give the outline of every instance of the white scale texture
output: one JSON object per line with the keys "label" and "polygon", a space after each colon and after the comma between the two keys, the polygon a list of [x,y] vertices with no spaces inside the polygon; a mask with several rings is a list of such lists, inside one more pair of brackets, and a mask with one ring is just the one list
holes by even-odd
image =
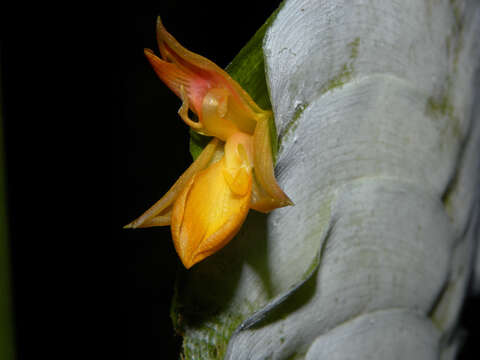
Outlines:
{"label": "white scale texture", "polygon": [[[266,262],[270,280],[268,294],[255,272],[247,266],[241,273],[231,306],[240,307],[246,302],[264,306],[234,333],[228,345],[227,359],[429,359],[453,359],[461,342],[454,336],[460,310],[468,290],[468,281],[475,270],[475,244],[479,238],[480,106],[479,58],[480,2],[439,0],[287,0],[266,35],[264,47],[268,83],[281,145],[276,168],[280,184],[297,205],[274,211],[268,218]],[[321,259],[316,272],[291,297],[300,301],[283,316],[263,319],[268,310],[283,307],[275,302],[303,279],[316,259]],[[480,276],[480,261],[476,267]]]}

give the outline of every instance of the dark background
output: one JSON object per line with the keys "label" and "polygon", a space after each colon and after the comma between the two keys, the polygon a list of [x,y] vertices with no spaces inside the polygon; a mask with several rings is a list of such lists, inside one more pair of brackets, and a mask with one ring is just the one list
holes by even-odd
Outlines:
{"label": "dark background", "polygon": [[[107,348],[107,359],[120,350],[121,359],[176,359],[182,339],[174,335],[169,313],[176,271],[180,264],[171,240],[169,228],[123,230],[122,226],[134,219],[162,196],[191,162],[188,146],[188,130],[176,113],[181,103],[156,76],[143,55],[143,48],[148,47],[157,52],[154,23],[160,14],[166,28],[186,47],[225,67],[277,7],[279,1],[203,2],[183,2],[170,0],[153,2],[141,8],[79,8],[74,4],[67,8],[34,9],[28,6],[1,13],[1,67],[9,224],[13,281],[14,319],[18,360],[59,353],[65,359],[91,347],[92,341]],[[473,359],[480,332],[476,314],[480,302],[477,298],[469,300],[463,313],[463,323],[470,333],[460,359]],[[97,352],[87,351],[87,358],[96,358]]]}
{"label": "dark background", "polygon": [[160,359],[178,358],[180,338],[175,336],[169,315],[176,270],[180,264],[172,243],[169,228],[122,230],[123,226],[138,216],[163,195],[190,164],[188,129],[176,113],[182,103],[156,76],[142,53],[145,46],[158,52],[155,36],[156,16],[161,15],[165,26],[184,46],[207,57],[223,68],[229,63],[276,8],[279,1],[243,1],[236,4],[223,1],[162,1],[148,3],[115,5],[100,9],[96,3],[82,9],[77,3],[36,6],[24,3],[8,9],[0,9],[1,44],[1,73],[7,180],[8,214],[13,285],[14,317],[17,357],[21,360],[56,355],[69,359],[83,352],[88,359],[99,357],[98,345],[107,350],[103,358]]}

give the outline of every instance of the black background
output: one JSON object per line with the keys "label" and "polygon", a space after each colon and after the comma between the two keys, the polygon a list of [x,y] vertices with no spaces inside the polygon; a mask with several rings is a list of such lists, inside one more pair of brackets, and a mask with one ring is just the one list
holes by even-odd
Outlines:
{"label": "black background", "polygon": [[[113,358],[114,352],[127,359],[177,359],[181,339],[174,334],[169,315],[176,269],[180,264],[172,244],[168,227],[123,231],[122,226],[134,219],[161,197],[191,162],[188,146],[188,130],[176,113],[181,101],[158,80],[143,54],[144,47],[156,50],[155,25],[157,15],[161,15],[166,28],[186,47],[225,67],[277,7],[279,1],[205,2],[183,2],[170,0],[150,3],[138,8],[112,6],[101,10],[94,6],[80,9],[74,2],[67,8],[33,8],[29,5],[1,13],[1,66],[10,244],[13,277],[14,319],[18,360],[59,353],[63,358],[70,358],[84,350],[89,358],[97,358],[92,343],[106,347],[106,358]],[[463,313],[463,323],[470,333],[460,359],[473,359],[480,333],[477,314],[479,298],[469,300]]]}

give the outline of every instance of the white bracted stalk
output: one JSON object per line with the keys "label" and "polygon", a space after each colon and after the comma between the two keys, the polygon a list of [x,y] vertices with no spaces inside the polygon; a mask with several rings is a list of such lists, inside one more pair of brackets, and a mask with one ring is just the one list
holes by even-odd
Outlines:
{"label": "white bracted stalk", "polygon": [[[225,295],[223,306],[209,326],[212,332],[193,327],[188,329],[188,336],[199,344],[213,343],[219,328],[229,336],[225,359],[453,359],[461,342],[457,332],[458,318],[474,268],[476,244],[479,232],[480,116],[480,1],[440,0],[286,0],[265,36],[264,47],[267,80],[279,138],[276,173],[280,185],[296,205],[276,210],[266,218],[253,214],[233,244],[219,256],[190,274],[189,284],[213,278],[211,291],[200,302],[207,303]],[[194,354],[194,342],[188,342],[187,350]]]}

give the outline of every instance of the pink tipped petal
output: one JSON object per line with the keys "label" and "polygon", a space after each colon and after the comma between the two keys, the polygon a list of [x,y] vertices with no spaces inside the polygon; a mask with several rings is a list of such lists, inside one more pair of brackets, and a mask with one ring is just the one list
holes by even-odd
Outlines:
{"label": "pink tipped petal", "polygon": [[226,72],[211,61],[202,56],[192,52],[183,47],[171,34],[167,32],[159,17],[157,20],[157,39],[160,52],[164,60],[166,60],[176,65],[184,72],[189,74],[192,78],[190,87],[187,91],[193,105],[193,109],[197,115],[202,116],[198,112],[200,109],[201,102],[210,89],[218,88],[225,89],[229,95],[229,117],[238,127],[241,131],[252,134],[255,126],[255,121],[258,116],[262,116],[265,112],[255,103],[247,92]]}

